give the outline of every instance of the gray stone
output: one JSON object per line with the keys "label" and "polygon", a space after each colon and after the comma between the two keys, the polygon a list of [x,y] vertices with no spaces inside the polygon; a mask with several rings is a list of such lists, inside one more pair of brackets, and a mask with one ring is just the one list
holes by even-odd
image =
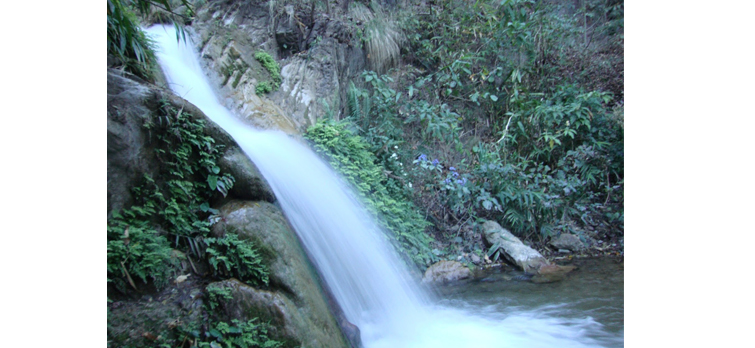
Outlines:
{"label": "gray stone", "polygon": [[471,277],[471,273],[470,269],[460,262],[454,261],[439,261],[428,268],[425,272],[422,282],[425,283],[431,283],[438,282],[442,283],[451,282]]}
{"label": "gray stone", "polygon": [[549,243],[555,247],[559,249],[566,249],[572,251],[578,251],[583,249],[584,245],[579,238],[575,235],[567,233],[563,233]]}
{"label": "gray stone", "polygon": [[525,245],[515,236],[509,231],[503,228],[496,221],[487,221],[482,225],[484,241],[488,246],[499,245],[502,251],[504,256],[507,260],[521,268],[524,272],[535,274],[543,265],[547,265],[548,261],[537,251]]}
{"label": "gray stone", "polygon": [[473,253],[469,253],[470,257],[472,263],[477,265],[481,263],[481,260],[479,256]]}

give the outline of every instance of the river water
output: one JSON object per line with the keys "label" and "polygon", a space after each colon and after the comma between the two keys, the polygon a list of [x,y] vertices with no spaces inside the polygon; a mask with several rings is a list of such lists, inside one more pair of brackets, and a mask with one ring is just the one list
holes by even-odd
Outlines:
{"label": "river water", "polygon": [[562,281],[544,284],[537,284],[516,278],[522,276],[522,272],[495,270],[476,275],[475,279],[433,288],[439,298],[438,305],[461,308],[486,317],[503,319],[511,315],[523,315],[535,318],[549,318],[564,325],[579,326],[589,322],[586,335],[607,347],[624,347],[624,278],[623,265],[613,258],[597,258],[595,259],[575,259],[569,263],[578,267]]}
{"label": "river water", "polygon": [[[623,329],[614,330],[592,311],[613,312],[598,301],[593,304],[599,307],[578,306],[580,289],[593,286],[586,282],[573,291],[574,296],[558,299],[559,293],[570,293],[562,287],[581,277],[574,277],[559,284],[529,284],[513,285],[503,281],[492,281],[496,275],[492,273],[487,281],[471,282],[443,290],[440,296],[421,288],[404,267],[379,228],[339,177],[308,147],[279,131],[261,131],[243,123],[220,103],[200,66],[192,41],[177,43],[173,26],[155,26],[146,30],[159,46],[157,56],[171,89],[201,109],[207,116],[230,134],[259,169],[270,185],[283,211],[348,319],[361,329],[362,341],[366,348],[429,347],[437,348],[478,347],[594,347],[623,345]],[[539,292],[543,295],[537,301],[528,296]],[[449,289],[457,290],[443,295]]]}

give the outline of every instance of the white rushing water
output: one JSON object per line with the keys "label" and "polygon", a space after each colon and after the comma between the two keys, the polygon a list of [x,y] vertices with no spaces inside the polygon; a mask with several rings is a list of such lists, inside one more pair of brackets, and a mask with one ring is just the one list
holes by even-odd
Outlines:
{"label": "white rushing water", "polygon": [[176,41],[175,29],[171,26],[155,26],[146,30],[158,44],[158,59],[172,90],[198,107],[210,118],[229,133],[258,167],[272,188],[283,210],[348,319],[360,328],[365,348],[394,347],[586,347],[600,345],[588,336],[590,331],[600,331],[600,325],[589,318],[575,320],[552,317],[536,312],[478,316],[466,309],[442,307],[435,304],[417,286],[381,234],[376,224],[353,198],[334,172],[309,148],[279,131],[258,131],[239,120],[219,102],[202,71],[193,44]]}

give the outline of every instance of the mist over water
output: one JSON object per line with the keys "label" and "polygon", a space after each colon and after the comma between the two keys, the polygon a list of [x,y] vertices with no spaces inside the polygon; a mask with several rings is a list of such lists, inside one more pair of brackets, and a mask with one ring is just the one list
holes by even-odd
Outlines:
{"label": "mist over water", "polygon": [[377,225],[354,198],[336,174],[308,147],[279,131],[264,131],[255,129],[241,121],[221,104],[201,69],[193,43],[177,42],[173,26],[154,26],[146,30],[159,46],[157,56],[171,89],[201,109],[206,115],[230,134],[257,166],[272,188],[280,205],[345,314],[346,318],[360,328],[365,348],[392,347],[588,347],[604,345],[593,337],[600,337],[601,325],[591,318],[569,319],[549,315],[546,310],[532,310],[504,313],[486,310],[483,306],[440,305],[418,287],[383,236]]}

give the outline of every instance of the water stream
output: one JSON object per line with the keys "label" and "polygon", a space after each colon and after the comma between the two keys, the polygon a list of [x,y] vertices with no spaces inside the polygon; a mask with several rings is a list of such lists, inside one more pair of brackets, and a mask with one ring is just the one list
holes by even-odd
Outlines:
{"label": "water stream", "polygon": [[353,197],[335,173],[306,146],[279,131],[256,130],[239,120],[220,103],[199,65],[198,56],[192,43],[177,42],[173,26],[153,26],[147,30],[159,46],[158,59],[172,90],[198,107],[211,119],[228,132],[257,166],[272,188],[280,205],[345,314],[346,318],[360,328],[365,348],[397,347],[479,347],[492,345],[498,347],[575,347],[616,346],[615,340],[604,340],[604,326],[589,316],[568,317],[553,315],[536,310],[484,311],[462,299],[440,301],[418,287],[382,235],[376,224]]}

